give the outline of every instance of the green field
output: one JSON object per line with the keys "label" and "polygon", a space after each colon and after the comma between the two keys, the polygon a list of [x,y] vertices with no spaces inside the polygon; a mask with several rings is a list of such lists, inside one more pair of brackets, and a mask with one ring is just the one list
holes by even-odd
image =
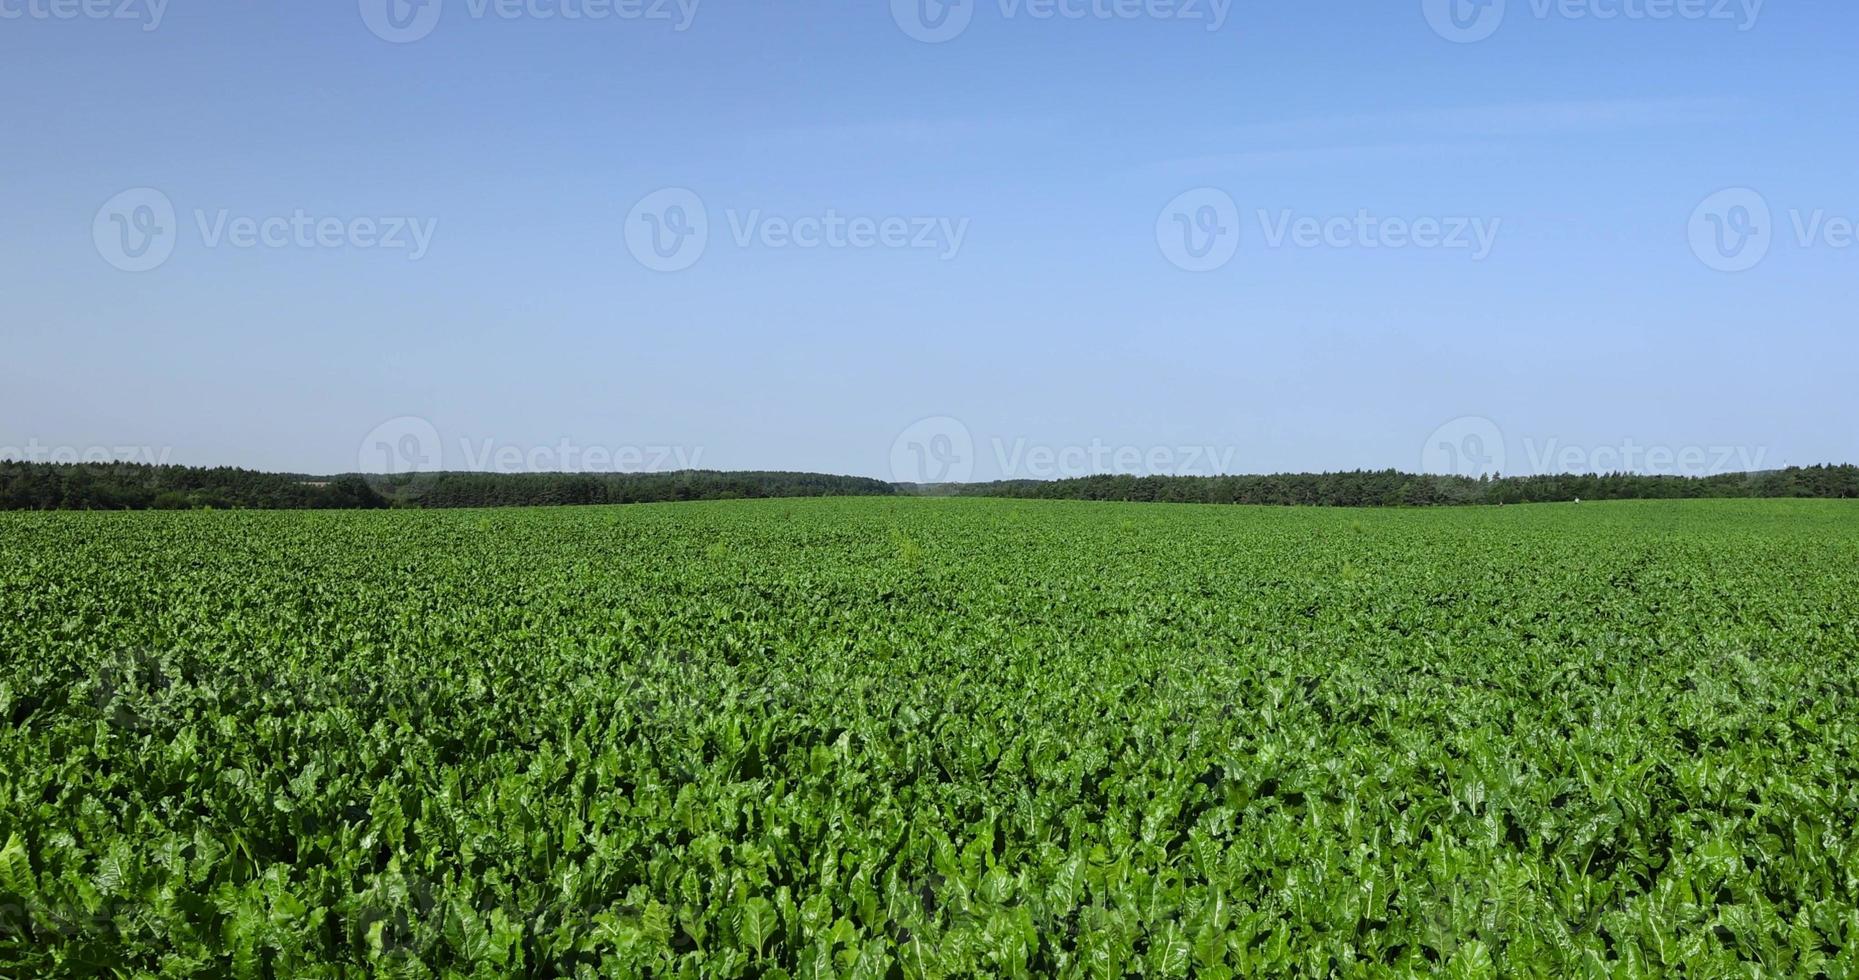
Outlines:
{"label": "green field", "polygon": [[1818,501],[1704,501],[1356,511],[906,498],[760,501],[540,510],[307,513],[0,514],[0,975],[480,975],[892,977],[1463,974],[1859,977],[1859,505]]}

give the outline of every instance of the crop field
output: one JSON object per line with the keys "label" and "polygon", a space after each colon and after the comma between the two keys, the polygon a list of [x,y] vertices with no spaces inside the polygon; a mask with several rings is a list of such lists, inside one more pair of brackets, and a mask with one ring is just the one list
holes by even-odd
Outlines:
{"label": "crop field", "polygon": [[855,498],[485,511],[0,514],[0,976],[55,976],[1120,977],[1390,974],[1859,976],[1859,506],[1829,501],[1702,501],[1358,511],[1016,501]]}

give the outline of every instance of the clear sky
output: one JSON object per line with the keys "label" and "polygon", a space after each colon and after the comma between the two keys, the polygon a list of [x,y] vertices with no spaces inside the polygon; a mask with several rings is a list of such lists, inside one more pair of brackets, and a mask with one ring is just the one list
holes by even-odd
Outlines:
{"label": "clear sky", "polygon": [[179,462],[325,473],[368,468],[780,468],[908,478],[1070,475],[1085,469],[1258,472],[1447,465],[1460,450],[1508,473],[1563,469],[1714,470],[1859,459],[1859,252],[1852,226],[1859,217],[1859,10],[1846,0],[1462,0],[1335,3],[1189,0],[808,0],[466,0],[246,3],[215,0],[0,0],[0,338],[0,447],[39,452],[126,448]]}

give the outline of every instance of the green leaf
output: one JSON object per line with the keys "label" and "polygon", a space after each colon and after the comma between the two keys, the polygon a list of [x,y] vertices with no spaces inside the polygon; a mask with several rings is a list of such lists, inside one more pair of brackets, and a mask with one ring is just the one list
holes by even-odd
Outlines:
{"label": "green leaf", "polygon": [[31,900],[37,897],[38,889],[23,839],[18,832],[10,834],[4,848],[0,848],[0,888],[4,888],[6,892],[24,899]]}
{"label": "green leaf", "polygon": [[739,941],[753,951],[759,954],[766,943],[777,927],[777,921],[773,905],[765,898],[755,897],[746,901],[737,911],[737,932]]}

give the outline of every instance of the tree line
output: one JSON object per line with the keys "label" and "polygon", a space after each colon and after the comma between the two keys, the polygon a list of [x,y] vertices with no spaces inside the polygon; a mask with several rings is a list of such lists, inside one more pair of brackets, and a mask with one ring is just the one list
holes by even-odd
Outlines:
{"label": "tree line", "polygon": [[1592,500],[1721,498],[1859,498],[1859,465],[1832,465],[1697,477],[1645,475],[1628,473],[1477,478],[1410,474],[1392,470],[1305,474],[1211,477],[1103,475],[1053,481],[1009,481],[924,488],[924,492],[1017,498],[1344,507],[1491,505]]}
{"label": "tree line", "polygon": [[328,477],[260,472],[242,469],[120,463],[49,464],[0,460],[0,510],[287,509],[361,509],[395,507],[441,508],[607,504],[776,497],[895,494],[892,484],[873,479],[804,473],[688,471],[661,473],[560,473],[514,474],[450,472],[382,476],[346,475]]}
{"label": "tree line", "polygon": [[1393,470],[1306,474],[1207,477],[1106,475],[1051,481],[1019,481],[933,486],[894,484],[874,479],[809,473],[690,471],[624,474],[443,472],[381,476],[347,475],[324,477],[245,470],[127,463],[54,464],[0,461],[0,510],[285,509],[447,508],[608,504],[784,497],[915,494],[1085,500],[1352,507],[1489,505],[1588,500],[1764,497],[1859,498],[1859,465],[1819,466],[1699,477],[1653,476],[1626,473],[1484,478],[1416,475]]}

